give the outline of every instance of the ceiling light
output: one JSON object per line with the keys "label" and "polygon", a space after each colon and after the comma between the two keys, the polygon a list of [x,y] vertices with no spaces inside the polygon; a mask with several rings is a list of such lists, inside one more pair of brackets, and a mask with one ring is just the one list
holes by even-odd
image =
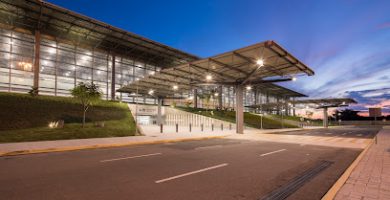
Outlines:
{"label": "ceiling light", "polygon": [[258,59],[256,62],[257,65],[262,66],[264,65],[264,61],[262,59]]}
{"label": "ceiling light", "polygon": [[178,88],[177,84],[176,86],[175,84],[173,87],[174,90],[177,90]]}
{"label": "ceiling light", "polygon": [[219,96],[219,94],[217,93],[215,93],[214,96]]}
{"label": "ceiling light", "polygon": [[246,86],[247,91],[248,90],[251,90],[253,88],[250,86]]}
{"label": "ceiling light", "polygon": [[207,75],[206,78],[206,80],[210,81],[211,79],[212,81],[212,76],[211,75]]}
{"label": "ceiling light", "polygon": [[149,90],[148,94],[151,95],[153,95],[154,91],[155,90]]}
{"label": "ceiling light", "polygon": [[292,77],[292,81],[296,81],[298,79],[296,77]]}

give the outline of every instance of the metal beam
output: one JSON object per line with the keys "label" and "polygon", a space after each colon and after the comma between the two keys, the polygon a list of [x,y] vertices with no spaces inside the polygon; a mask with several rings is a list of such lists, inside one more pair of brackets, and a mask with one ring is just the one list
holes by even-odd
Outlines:
{"label": "metal beam", "polygon": [[212,58],[209,58],[208,60],[216,64],[232,70],[246,75],[250,75],[245,71],[240,69],[229,65],[216,60]]}

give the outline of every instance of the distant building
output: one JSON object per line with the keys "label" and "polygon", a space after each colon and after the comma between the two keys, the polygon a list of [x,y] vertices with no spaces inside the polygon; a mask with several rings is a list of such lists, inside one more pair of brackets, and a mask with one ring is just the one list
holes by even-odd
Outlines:
{"label": "distant building", "polygon": [[375,107],[373,108],[369,108],[369,117],[378,117],[382,116],[382,111],[380,107]]}

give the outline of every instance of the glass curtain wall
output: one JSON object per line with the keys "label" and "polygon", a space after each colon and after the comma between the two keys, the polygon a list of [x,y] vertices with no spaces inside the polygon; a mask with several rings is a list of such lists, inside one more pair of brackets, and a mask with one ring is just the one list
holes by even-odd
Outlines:
{"label": "glass curtain wall", "polygon": [[17,92],[26,92],[30,90],[33,85],[33,74],[34,40],[34,36],[26,34],[9,31],[0,29],[0,47],[1,45],[0,54],[0,91]]}
{"label": "glass curtain wall", "polygon": [[[72,45],[58,42],[42,37],[40,49],[39,86],[40,94],[62,96],[69,96],[72,88],[80,82],[93,82],[98,85],[102,90],[104,99],[110,99],[112,74],[112,62],[113,56],[104,51],[87,49]],[[28,92],[33,86],[34,75],[33,71],[34,55],[34,36],[30,34],[26,34],[4,29],[0,29],[0,91],[15,92]],[[138,79],[151,75],[160,70],[158,67],[139,62],[117,55],[115,58],[115,90]],[[136,100],[140,103],[145,103],[152,104],[156,103],[155,98],[136,98],[130,97],[126,94],[116,93],[116,99],[131,102]]]}

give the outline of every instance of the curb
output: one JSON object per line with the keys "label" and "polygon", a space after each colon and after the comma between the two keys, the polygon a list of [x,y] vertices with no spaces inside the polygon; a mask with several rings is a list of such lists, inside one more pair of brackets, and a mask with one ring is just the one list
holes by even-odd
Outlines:
{"label": "curb", "polygon": [[374,142],[375,138],[373,138],[369,144],[366,147],[352,163],[344,172],[339,178],[328,191],[321,199],[322,200],[330,200],[334,199],[337,193],[345,183],[357,165],[361,160],[368,150],[372,145]]}
{"label": "curb", "polygon": [[193,141],[202,140],[213,139],[217,139],[226,137],[228,136],[210,136],[206,137],[192,138],[172,139],[160,140],[153,141],[135,142],[116,144],[100,145],[78,146],[71,147],[55,148],[42,149],[32,150],[23,150],[8,152],[0,152],[0,157],[9,156],[25,155],[30,154],[46,153],[57,152],[71,151],[82,150],[90,149],[107,148],[119,147],[130,146],[141,145],[156,144],[169,143],[176,142]]}

